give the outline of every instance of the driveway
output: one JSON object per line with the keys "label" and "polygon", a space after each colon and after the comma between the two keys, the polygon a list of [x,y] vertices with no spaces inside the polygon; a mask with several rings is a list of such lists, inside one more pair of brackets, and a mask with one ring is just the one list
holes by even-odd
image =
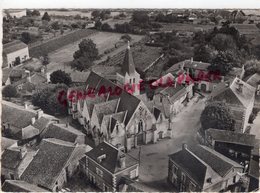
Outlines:
{"label": "driveway", "polygon": [[[141,147],[141,158],[139,174],[139,181],[148,187],[158,191],[177,191],[173,189],[173,187],[169,186],[167,182],[168,168],[168,155],[173,153],[181,149],[183,143],[187,143],[189,147],[198,144],[196,137],[197,130],[200,126],[200,115],[203,110],[205,106],[205,99],[200,99],[197,103],[195,97],[182,112],[180,112],[174,120],[174,131],[172,139],[164,139],[160,141],[155,144],[151,144],[145,145]],[[138,155],[139,149],[134,149],[129,153],[138,159]]]}

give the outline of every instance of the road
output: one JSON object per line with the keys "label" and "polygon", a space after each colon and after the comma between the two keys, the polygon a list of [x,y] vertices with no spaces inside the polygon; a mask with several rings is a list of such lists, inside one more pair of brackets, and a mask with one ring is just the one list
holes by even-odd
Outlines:
{"label": "road", "polygon": [[[183,143],[187,143],[188,147],[198,144],[196,137],[197,130],[200,126],[200,115],[203,110],[205,106],[205,99],[201,99],[196,103],[194,99],[189,103],[187,107],[180,112],[174,120],[175,125],[174,128],[173,139],[164,139],[154,144],[145,145],[141,147],[141,163],[139,173],[139,181],[143,183],[146,187],[152,188],[156,191],[177,191],[172,188],[167,184],[168,166],[168,155],[173,153],[181,149]],[[131,150],[130,154],[137,158],[139,149]]]}

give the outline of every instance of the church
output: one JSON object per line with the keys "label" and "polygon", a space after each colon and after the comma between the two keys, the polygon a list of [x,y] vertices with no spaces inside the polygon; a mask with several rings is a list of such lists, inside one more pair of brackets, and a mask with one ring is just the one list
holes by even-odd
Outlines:
{"label": "church", "polygon": [[[125,89],[125,85],[138,85],[141,80],[139,75],[136,71],[130,47],[128,44],[122,65],[121,71],[116,74],[116,78],[112,81],[92,71],[88,77],[84,86],[69,89],[67,95],[69,99],[71,98],[71,93],[74,93],[73,100],[67,100],[69,101],[68,110],[69,114],[81,124],[85,128],[86,133],[90,135],[96,146],[104,141],[105,141],[117,147],[123,148],[128,151],[141,145],[149,143],[155,143],[160,139],[172,136],[171,124],[161,111],[152,105],[148,105],[140,99],[140,89],[130,87],[129,89]],[[88,93],[85,97],[78,97],[83,95],[74,94],[77,92]],[[118,94],[111,93],[110,90],[115,90],[119,91]],[[109,92],[100,92],[101,89],[109,90]],[[90,90],[92,91],[91,95],[88,95]]]}

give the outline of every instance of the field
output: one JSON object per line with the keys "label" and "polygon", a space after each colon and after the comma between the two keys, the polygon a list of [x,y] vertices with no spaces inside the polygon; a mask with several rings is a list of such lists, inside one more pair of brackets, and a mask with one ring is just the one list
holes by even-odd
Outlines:
{"label": "field", "polygon": [[50,40],[42,44],[37,46],[29,47],[30,56],[33,57],[37,57],[42,56],[45,54],[47,54],[56,50],[64,46],[72,43],[90,35],[94,33],[96,33],[96,31],[88,29],[81,29],[68,34],[67,34],[63,36],[60,36],[56,38]]}
{"label": "field", "polygon": [[[92,39],[97,46],[98,50],[99,50],[99,54],[102,54],[107,50],[115,47],[115,43],[119,42],[124,43],[120,39],[122,35],[122,34],[118,33],[102,32],[95,32],[95,34],[93,34],[85,38],[87,38]],[[52,63],[56,63],[67,66],[69,62],[73,60],[73,55],[76,50],[78,50],[78,44],[79,44],[81,40],[77,40],[53,52],[49,53],[49,58]],[[125,49],[125,46],[122,46],[110,53],[105,55],[99,61],[95,62],[98,63],[106,59],[108,55],[111,56],[116,54],[121,51]],[[142,39],[142,36],[136,35],[131,35],[132,39],[132,42],[136,42]],[[49,66],[48,69],[52,71],[59,68],[59,66]]]}
{"label": "field", "polygon": [[162,31],[173,31],[171,30],[180,31],[190,31],[192,32],[204,30],[208,30],[214,27],[213,25],[206,25],[192,24],[174,23],[159,23],[163,25],[163,27],[159,30]]}

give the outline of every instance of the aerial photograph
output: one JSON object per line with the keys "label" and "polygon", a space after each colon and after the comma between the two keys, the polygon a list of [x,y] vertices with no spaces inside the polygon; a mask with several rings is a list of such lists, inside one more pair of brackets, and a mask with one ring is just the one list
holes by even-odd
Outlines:
{"label": "aerial photograph", "polygon": [[259,192],[260,101],[260,9],[197,9],[185,8],[181,9],[169,8],[140,9],[130,8],[64,8],[44,8],[2,9],[2,62],[1,135],[1,191],[6,192]]}

